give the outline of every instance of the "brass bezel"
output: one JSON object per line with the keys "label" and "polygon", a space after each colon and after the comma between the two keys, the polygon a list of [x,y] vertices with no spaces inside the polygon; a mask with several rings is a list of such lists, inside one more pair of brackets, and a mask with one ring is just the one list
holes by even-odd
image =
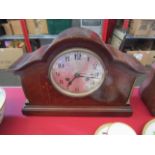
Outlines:
{"label": "brass bezel", "polygon": [[[85,48],[69,48],[71,49],[67,49],[58,54],[51,62],[49,68],[49,78],[51,82],[56,89],[57,90],[61,93],[68,96],[73,97],[84,97],[89,95],[96,91],[103,83],[106,75],[106,71],[105,66],[102,60],[97,54],[90,50]],[[52,68],[57,59],[63,55],[67,53],[73,52],[75,50],[81,50],[86,53],[88,53],[94,56],[98,59],[101,64],[103,68],[104,73],[100,82],[94,89],[90,89],[92,90],[87,92],[81,93],[73,93],[66,90],[65,90],[56,83],[53,77],[51,71],[52,73]]]}

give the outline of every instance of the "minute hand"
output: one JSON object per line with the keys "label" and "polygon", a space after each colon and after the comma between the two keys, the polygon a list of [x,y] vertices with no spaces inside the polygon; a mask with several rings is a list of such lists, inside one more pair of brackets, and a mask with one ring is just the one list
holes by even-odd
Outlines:
{"label": "minute hand", "polygon": [[91,76],[89,76],[79,75],[79,77],[83,77],[92,78],[99,79],[99,78]]}

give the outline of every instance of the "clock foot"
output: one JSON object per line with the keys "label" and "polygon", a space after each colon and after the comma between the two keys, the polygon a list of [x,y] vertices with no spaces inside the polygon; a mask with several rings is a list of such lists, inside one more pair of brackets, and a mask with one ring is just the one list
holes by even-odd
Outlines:
{"label": "clock foot", "polygon": [[123,106],[51,106],[45,105],[47,106],[39,105],[25,104],[25,105],[23,109],[23,114],[28,115],[43,115],[60,116],[130,116],[132,115],[132,111],[130,106],[129,105]]}

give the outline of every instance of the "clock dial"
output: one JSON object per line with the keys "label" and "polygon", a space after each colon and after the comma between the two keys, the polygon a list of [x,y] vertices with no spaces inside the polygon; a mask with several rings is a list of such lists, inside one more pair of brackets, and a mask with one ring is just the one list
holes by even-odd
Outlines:
{"label": "clock dial", "polygon": [[104,65],[100,57],[93,52],[87,49],[81,48],[73,48],[71,49],[65,50],[55,57],[51,63],[50,68],[50,78],[53,84],[57,90],[64,94],[69,96],[80,97],[85,96],[90,94],[99,88],[102,84],[104,80],[105,76],[105,72]]}

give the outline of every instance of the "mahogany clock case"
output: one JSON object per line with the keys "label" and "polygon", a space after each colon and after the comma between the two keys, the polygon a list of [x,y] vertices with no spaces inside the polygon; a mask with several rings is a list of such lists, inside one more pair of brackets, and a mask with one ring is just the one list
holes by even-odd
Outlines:
{"label": "mahogany clock case", "polygon": [[143,83],[141,84],[140,89],[140,95],[143,101],[152,115],[155,116],[155,63],[153,63],[150,70],[147,74],[147,76]]}
{"label": "mahogany clock case", "polygon": [[[27,115],[54,115],[61,116],[59,115],[86,116],[130,116],[132,113],[129,100],[134,83],[138,75],[143,74],[147,72],[145,67],[140,64],[137,60],[130,56],[115,49],[109,45],[105,44],[100,38],[97,34],[89,30],[81,28],[71,28],[61,33],[50,45],[44,46],[37,50],[31,53],[27,53],[14,64],[11,68],[14,72],[20,75],[23,89],[26,97],[28,100],[23,109],[23,113]],[[54,88],[49,77],[49,67],[53,59],[59,54],[65,50],[73,48],[84,48],[90,50],[99,56],[102,60],[105,66],[106,72],[105,80],[99,89],[98,89],[90,95],[85,97],[77,98],[66,96],[64,95]]]}

